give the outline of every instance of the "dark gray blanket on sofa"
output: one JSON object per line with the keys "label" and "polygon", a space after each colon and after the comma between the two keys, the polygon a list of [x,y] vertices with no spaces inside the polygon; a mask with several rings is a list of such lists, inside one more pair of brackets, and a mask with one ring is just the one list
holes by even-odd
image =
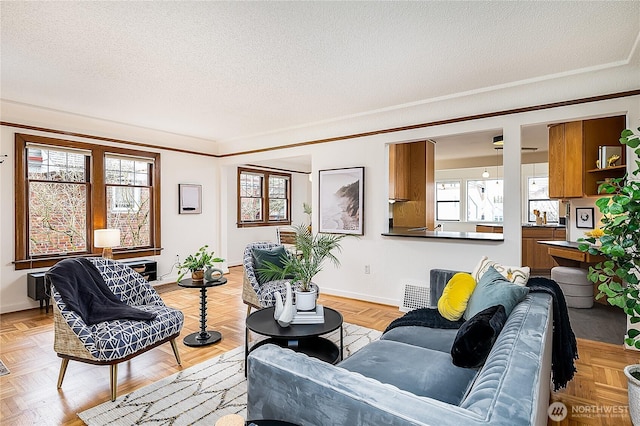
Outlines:
{"label": "dark gray blanket on sofa", "polygon": [[149,320],[156,318],[156,314],[144,311],[128,305],[120,300],[108,287],[97,268],[89,260],[82,258],[73,258],[60,261],[46,273],[46,277],[59,293],[68,308],[78,313],[88,326],[99,322],[120,319]]}
{"label": "dark gray blanket on sofa", "polygon": [[557,283],[550,279],[542,277],[533,277],[528,280],[527,285],[531,292],[542,292],[551,295],[553,302],[553,334],[552,357],[552,369],[553,375],[554,391],[564,387],[573,377],[576,370],[574,360],[578,358],[577,342],[571,327],[565,298],[561,289]]}
{"label": "dark gray blanket on sofa", "polygon": [[403,316],[392,321],[385,330],[385,333],[394,328],[404,326],[421,326],[430,328],[449,329],[459,329],[464,322],[464,320],[450,321],[444,318],[439,312],[437,308],[420,308],[408,312]]}

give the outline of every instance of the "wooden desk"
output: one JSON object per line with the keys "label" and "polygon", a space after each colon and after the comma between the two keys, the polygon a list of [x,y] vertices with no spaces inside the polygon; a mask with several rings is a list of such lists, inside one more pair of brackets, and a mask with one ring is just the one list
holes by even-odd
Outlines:
{"label": "wooden desk", "polygon": [[597,255],[593,255],[587,252],[583,252],[578,249],[579,243],[575,242],[561,241],[539,241],[538,244],[543,244],[548,246],[548,252],[553,258],[559,266],[577,267],[588,268],[590,264],[594,264],[606,260],[605,256]]}
{"label": "wooden desk", "polygon": [[[606,260],[606,257],[599,255],[593,255],[587,252],[583,252],[578,249],[579,243],[575,242],[559,241],[539,241],[539,244],[547,245],[549,254],[559,266],[578,267],[588,269],[590,265]],[[598,283],[594,283],[593,289],[594,293],[594,302],[607,305],[606,298],[596,299],[595,298],[599,294]]]}

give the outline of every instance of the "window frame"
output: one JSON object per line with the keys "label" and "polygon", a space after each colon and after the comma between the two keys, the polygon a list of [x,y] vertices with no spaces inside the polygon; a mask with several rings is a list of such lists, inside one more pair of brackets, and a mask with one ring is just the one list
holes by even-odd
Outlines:
{"label": "window frame", "polygon": [[501,196],[503,199],[502,203],[504,207],[504,184],[505,182],[504,178],[484,178],[480,179],[465,179],[465,221],[475,223],[504,223],[504,208],[503,209],[503,213],[502,220],[494,219],[471,219],[469,216],[469,207],[472,203],[470,202],[469,187],[469,182],[492,182],[496,183],[500,182],[503,190]]}
{"label": "window frame", "polygon": [[[238,167],[237,172],[237,220],[236,224],[238,228],[265,226],[274,226],[291,225],[291,214],[292,174],[288,173],[243,167]],[[261,195],[262,213],[262,221],[241,221],[241,177],[243,173],[257,175],[262,175],[262,191]],[[286,190],[286,212],[287,218],[284,220],[269,220],[269,179],[271,176],[285,178],[289,181]]]}
{"label": "window frame", "polygon": [[[52,266],[60,260],[67,258],[91,256],[100,256],[103,250],[93,246],[93,230],[107,227],[107,209],[105,171],[105,156],[109,154],[123,155],[153,160],[151,202],[152,216],[150,230],[150,246],[132,249],[120,248],[114,250],[114,259],[159,255],[161,251],[161,179],[160,154],[151,152],[115,147],[27,134],[15,133],[15,233],[14,266],[18,270]],[[29,256],[28,195],[28,160],[26,147],[28,143],[50,146],[55,150],[57,148],[90,151],[89,166],[88,195],[89,201],[87,223],[87,251],[73,254],[34,256]]]}
{"label": "window frame", "polygon": [[[436,211],[435,213],[437,221],[448,222],[462,222],[462,211],[463,207],[462,198],[462,180],[455,179],[453,180],[446,180],[436,181],[435,199],[436,203]],[[441,184],[450,184],[453,183],[458,183],[458,200],[439,200],[437,196],[438,192],[437,186]],[[439,208],[440,204],[446,204],[448,203],[458,203],[458,219],[443,219],[439,218]]]}
{"label": "window frame", "polygon": [[533,207],[531,202],[541,201],[546,202],[558,202],[558,207],[557,212],[558,220],[553,220],[549,219],[547,223],[559,223],[560,211],[559,213],[560,208],[559,201],[549,198],[550,197],[544,198],[530,198],[530,194],[529,189],[531,180],[540,179],[547,179],[547,194],[548,196],[548,184],[549,176],[526,176],[526,188],[527,214],[527,223],[536,223],[535,217],[532,218],[533,214]]}

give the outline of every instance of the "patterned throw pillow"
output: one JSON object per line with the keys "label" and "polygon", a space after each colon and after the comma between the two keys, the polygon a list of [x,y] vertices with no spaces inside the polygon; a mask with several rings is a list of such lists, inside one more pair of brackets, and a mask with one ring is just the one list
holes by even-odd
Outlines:
{"label": "patterned throw pillow", "polygon": [[461,272],[455,274],[448,282],[443,291],[441,296],[438,301],[438,311],[443,317],[450,321],[458,321],[463,315],[467,307],[467,303],[476,286],[476,282],[470,274]]}
{"label": "patterned throw pillow", "polygon": [[495,261],[490,260],[487,256],[483,256],[479,263],[476,266],[471,274],[475,281],[479,282],[485,272],[492,266],[504,277],[511,282],[525,287],[530,275],[530,267],[510,266],[502,265]]}

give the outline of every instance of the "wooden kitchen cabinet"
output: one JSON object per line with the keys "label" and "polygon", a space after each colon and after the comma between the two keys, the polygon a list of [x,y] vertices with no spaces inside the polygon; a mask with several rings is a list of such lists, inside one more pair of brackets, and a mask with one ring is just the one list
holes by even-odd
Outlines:
{"label": "wooden kitchen cabinet", "polygon": [[556,266],[555,262],[548,252],[548,247],[537,242],[540,241],[564,241],[566,238],[566,229],[558,227],[528,227],[524,226],[522,229],[522,265],[531,267],[532,272],[541,273],[549,273],[552,267]]}
{"label": "wooden kitchen cabinet", "polygon": [[410,144],[405,143],[403,144],[393,144],[389,145],[389,199],[399,201],[406,201],[410,199],[410,179],[411,167],[410,163],[411,153],[411,148]]}
{"label": "wooden kitchen cabinet", "polygon": [[554,199],[577,198],[588,196],[598,195],[598,187],[601,182],[610,178],[622,177],[626,170],[624,148],[617,167],[609,167],[600,169],[595,166],[599,155],[599,147],[604,145],[613,146],[620,146],[618,141],[621,133],[625,126],[626,120],[624,116],[618,116],[605,118],[562,123],[549,126],[549,197]]}

